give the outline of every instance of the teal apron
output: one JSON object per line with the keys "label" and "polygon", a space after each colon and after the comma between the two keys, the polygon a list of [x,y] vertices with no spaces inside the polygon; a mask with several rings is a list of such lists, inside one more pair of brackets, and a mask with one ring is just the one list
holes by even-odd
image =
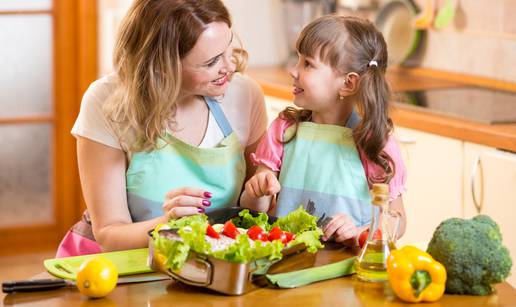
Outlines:
{"label": "teal apron", "polygon": [[147,220],[164,214],[162,206],[166,193],[173,189],[187,186],[201,188],[212,193],[211,204],[207,211],[217,208],[228,206],[236,206],[245,177],[245,158],[236,134],[232,129],[217,101],[212,98],[206,97],[206,102],[216,121],[224,134],[224,138],[215,148],[201,148],[187,144],[167,133],[166,137],[169,144],[163,140],[159,140],[157,149],[151,152],[140,152],[133,155],[126,174],[127,193],[129,209],[134,222]]}
{"label": "teal apron", "polygon": [[[371,206],[369,190],[364,168],[353,138],[353,129],[359,123],[360,119],[354,111],[345,126],[328,125],[309,122],[300,123],[295,138],[284,146],[284,151],[279,179],[281,186],[281,191],[278,196],[276,215],[282,216],[296,209],[301,205],[312,214],[322,218],[330,218],[336,214],[343,213],[349,215],[357,226],[368,225],[371,219]],[[296,126],[291,126],[286,130],[284,139],[289,140]]]}
{"label": "teal apron", "polygon": [[[162,207],[166,193],[173,189],[189,186],[204,189],[212,193],[211,204],[207,211],[217,208],[228,206],[236,206],[245,177],[246,167],[243,152],[238,139],[217,101],[209,97],[204,97],[209,109],[223,133],[224,138],[215,148],[199,148],[185,143],[169,134],[165,135],[169,143],[162,140],[158,141],[158,149],[151,152],[138,152],[133,155],[126,173],[126,182],[129,211],[133,222],[145,221],[160,216],[164,214]],[[61,242],[56,257],[65,257],[102,252],[94,237],[88,212],[86,211],[80,221],[74,225]]]}

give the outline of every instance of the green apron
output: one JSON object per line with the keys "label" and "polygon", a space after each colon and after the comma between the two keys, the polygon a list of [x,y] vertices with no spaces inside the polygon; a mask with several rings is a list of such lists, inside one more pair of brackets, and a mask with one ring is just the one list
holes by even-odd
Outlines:
{"label": "green apron", "polygon": [[[321,218],[329,218],[339,213],[345,213],[349,215],[357,226],[369,224],[371,219],[371,206],[369,190],[364,168],[353,138],[353,128],[359,123],[360,119],[354,111],[345,126],[330,125],[305,122],[300,123],[295,139],[284,145],[284,151],[279,179],[282,188],[278,198],[276,216],[282,216],[294,210],[303,205],[308,212]],[[296,126],[291,126],[285,132],[285,139],[289,140]]]}
{"label": "green apron", "polygon": [[135,222],[147,220],[164,214],[162,207],[166,193],[173,189],[190,186],[204,189],[212,193],[211,204],[207,211],[217,208],[228,206],[236,206],[245,177],[246,169],[244,155],[236,134],[232,129],[217,101],[209,97],[204,98],[216,121],[224,134],[224,138],[215,148],[200,148],[185,143],[171,135],[167,134],[168,144],[163,140],[159,140],[158,149],[151,152],[140,152],[133,155],[126,174],[126,179],[128,203],[132,219]]}

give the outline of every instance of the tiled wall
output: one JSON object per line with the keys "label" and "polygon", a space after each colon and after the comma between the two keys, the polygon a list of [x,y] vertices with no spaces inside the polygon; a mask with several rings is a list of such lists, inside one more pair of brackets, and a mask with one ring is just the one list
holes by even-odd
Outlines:
{"label": "tiled wall", "polygon": [[[507,81],[516,82],[516,0],[451,0],[455,5],[456,12],[454,21],[446,28],[440,31],[431,29],[426,31],[418,51],[406,64],[410,66],[419,66],[492,78]],[[282,0],[223,0],[233,17],[235,31],[240,37],[245,47],[250,53],[249,66],[281,65],[285,62],[287,54],[283,24]],[[117,23],[132,0],[102,0],[99,7],[100,27],[100,73],[107,73],[111,68],[111,46]],[[448,0],[435,0],[437,10]],[[426,0],[413,0],[421,8]],[[382,4],[389,0],[381,0]]]}
{"label": "tiled wall", "polygon": [[[507,81],[516,82],[516,0],[451,0],[455,5],[455,17],[452,23],[446,28],[440,31],[432,30],[427,30],[422,44],[415,57],[409,61],[408,65],[417,65],[437,69],[487,77]],[[436,0],[438,9],[447,0]],[[415,0],[418,4],[423,5],[424,0]]]}
{"label": "tiled wall", "polygon": [[[516,0],[451,0],[455,6],[455,18],[448,27],[440,31],[432,29],[426,30],[417,53],[405,64],[409,66],[419,66],[442,70],[486,77],[507,81],[516,82]],[[278,65],[284,62],[286,52],[283,40],[284,36],[281,23],[282,14],[280,0],[246,0],[246,5],[240,4],[241,0],[224,0],[225,4],[229,7],[233,15],[236,29],[250,53],[250,65]],[[434,0],[437,12],[447,0]],[[419,7],[423,7],[425,0],[413,0]],[[380,0],[381,4],[389,1]]]}

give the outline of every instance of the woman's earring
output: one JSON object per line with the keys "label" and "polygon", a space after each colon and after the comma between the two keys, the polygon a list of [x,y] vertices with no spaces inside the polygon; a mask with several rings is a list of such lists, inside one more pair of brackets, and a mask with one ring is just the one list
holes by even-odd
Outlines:
{"label": "woman's earring", "polygon": [[344,96],[340,95],[339,96],[339,100],[344,100]]}

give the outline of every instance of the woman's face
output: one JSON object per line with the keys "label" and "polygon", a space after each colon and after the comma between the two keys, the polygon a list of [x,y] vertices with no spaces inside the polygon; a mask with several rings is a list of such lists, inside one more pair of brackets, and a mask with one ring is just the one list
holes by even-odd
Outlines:
{"label": "woman's face", "polygon": [[201,35],[192,49],[182,60],[182,81],[181,94],[184,96],[190,95],[211,96],[219,96],[225,93],[231,74],[235,72],[236,65],[231,61],[233,49],[232,47],[233,33],[226,23],[222,22],[214,22],[209,24]]}

